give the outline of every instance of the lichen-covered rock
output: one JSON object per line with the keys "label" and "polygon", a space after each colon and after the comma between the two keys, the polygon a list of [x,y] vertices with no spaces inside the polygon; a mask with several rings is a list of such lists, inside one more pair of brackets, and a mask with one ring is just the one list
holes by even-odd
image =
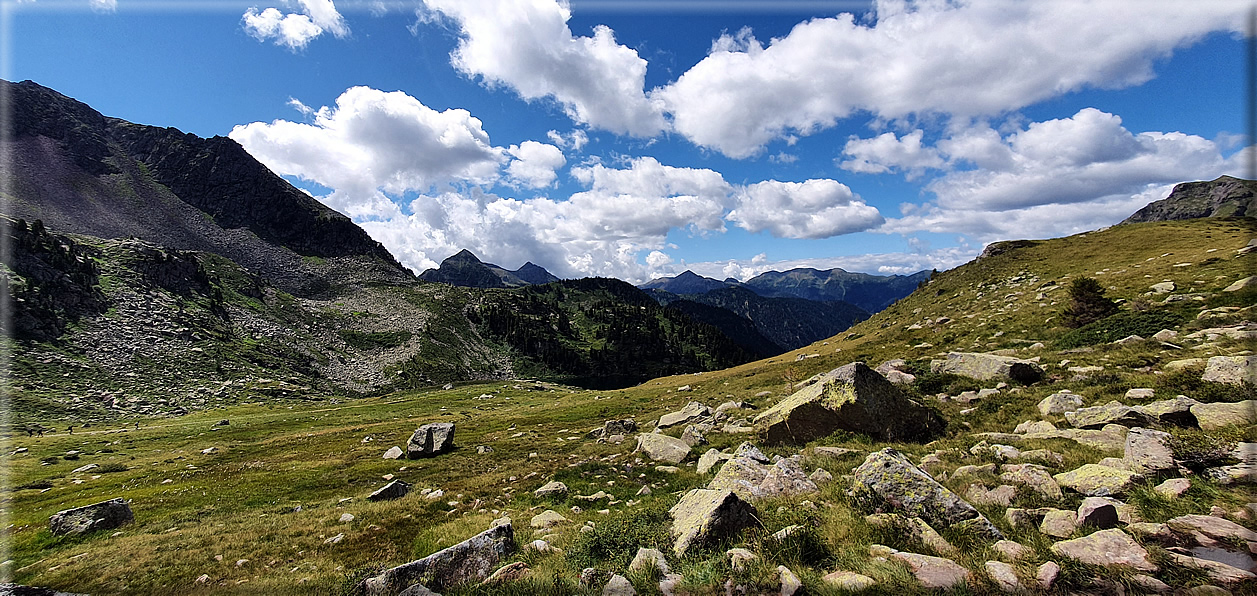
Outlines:
{"label": "lichen-covered rock", "polygon": [[915,577],[925,588],[947,590],[972,580],[972,575],[966,568],[948,559],[912,553],[896,552],[890,556],[907,564]]}
{"label": "lichen-covered rock", "polygon": [[388,484],[372,493],[365,498],[369,501],[377,501],[392,500],[400,498],[404,496],[410,491],[411,485],[401,480],[393,480]]}
{"label": "lichen-covered rock", "polygon": [[564,483],[557,481],[551,481],[534,491],[534,496],[539,498],[550,497],[562,497],[568,495],[569,489]]}
{"label": "lichen-covered rock", "polygon": [[662,575],[666,575],[671,572],[670,568],[663,553],[656,549],[650,548],[639,547],[629,567],[630,571],[638,572],[653,569],[657,569]]}
{"label": "lichen-covered rock", "polygon": [[920,517],[933,527],[941,529],[959,525],[971,527],[975,530],[994,539],[1002,539],[1003,536],[993,524],[970,504],[939,483],[897,451],[888,448],[871,454],[853,473],[852,495],[865,510],[894,512],[913,517]]}
{"label": "lichen-covered rock", "polygon": [[1257,384],[1257,356],[1219,356],[1211,357],[1208,361],[1202,380],[1212,382],[1237,385],[1244,383]]}
{"label": "lichen-covered rock", "polygon": [[530,527],[540,529],[547,529],[568,521],[564,516],[552,510],[546,510],[543,512],[533,517],[530,521]]}
{"label": "lichen-covered rock", "polygon": [[682,424],[687,423],[702,417],[709,416],[711,412],[709,407],[698,402],[689,402],[682,410],[664,415],[658,421],[657,428],[663,429]]}
{"label": "lichen-covered rock", "polygon": [[722,462],[732,459],[732,455],[722,453],[718,449],[712,448],[703,454],[698,461],[696,470],[698,474],[705,474],[709,473],[711,469]]}
{"label": "lichen-covered rock", "polygon": [[876,585],[876,580],[868,576],[848,571],[839,570],[829,573],[822,577],[822,581],[826,584],[848,592],[860,592],[868,589]]}
{"label": "lichen-covered rock", "polygon": [[425,458],[442,454],[451,450],[454,445],[454,439],[455,427],[454,423],[444,422],[427,424],[420,427],[413,433],[407,444],[407,458],[412,459]]}
{"label": "lichen-covered rock", "polygon": [[1067,391],[1064,391],[1052,394],[1040,401],[1037,407],[1039,411],[1043,416],[1056,415],[1062,415],[1068,412],[1074,411],[1082,407],[1083,403],[1082,397]]}
{"label": "lichen-covered rock", "polygon": [[1203,403],[1191,406],[1190,412],[1195,416],[1202,430],[1215,430],[1233,425],[1240,426],[1257,423],[1257,400],[1246,400],[1235,403]]}
{"label": "lichen-covered rock", "polygon": [[1023,588],[1012,565],[1003,562],[995,561],[986,561],[984,566],[988,574],[1004,592],[1021,592]]}
{"label": "lichen-covered rock", "polygon": [[473,581],[481,581],[488,577],[515,549],[513,529],[510,523],[504,523],[493,527],[467,540],[418,560],[389,569],[378,575],[364,580],[356,586],[355,593],[364,596],[380,596],[397,594],[411,585],[421,582],[430,589],[439,590]]}
{"label": "lichen-covered rock", "polygon": [[806,387],[786,398],[754,419],[755,426],[769,444],[802,443],[827,436],[838,430],[862,433],[881,440],[927,440],[942,432],[946,423],[937,413],[910,399],[898,388],[863,363],[855,362],[826,373],[825,380]]}
{"label": "lichen-covered rock", "polygon": [[1059,500],[1063,496],[1060,487],[1045,467],[1037,464],[1003,464],[1001,468],[1000,481],[1024,485],[1045,497],[1052,500]]}
{"label": "lichen-covered rock", "polygon": [[1043,372],[1036,362],[1012,357],[992,354],[978,353],[950,352],[945,360],[931,360],[931,372],[956,374],[983,381],[1011,379],[1026,384],[1035,383],[1042,378]]}
{"label": "lichen-covered rock", "polygon": [[759,515],[753,505],[741,499],[730,490],[694,489],[685,494],[669,511],[673,521],[670,532],[675,539],[674,554],[679,557],[683,556],[691,546],[703,545],[729,537],[746,528],[760,526]]}
{"label": "lichen-covered rock", "polygon": [[1053,477],[1060,486],[1088,496],[1112,496],[1124,494],[1131,486],[1138,475],[1132,472],[1097,464],[1086,464],[1079,468],[1068,472],[1057,474]]}
{"label": "lichen-covered rock", "polygon": [[1151,421],[1151,417],[1135,409],[1115,401],[1110,401],[1109,403],[1099,406],[1088,407],[1065,413],[1066,420],[1075,428],[1092,429],[1099,429],[1110,424],[1116,424],[1129,427],[1148,425]]}
{"label": "lichen-covered rock", "polygon": [[1143,474],[1153,474],[1177,469],[1173,454],[1168,445],[1171,435],[1165,432],[1141,428],[1133,428],[1127,435],[1124,458],[1133,470]]}
{"label": "lichen-covered rock", "polygon": [[681,463],[689,454],[691,449],[690,445],[679,439],[658,433],[643,433],[638,436],[638,443],[637,450],[654,460],[672,463]]}
{"label": "lichen-covered rock", "polygon": [[49,530],[52,535],[77,535],[99,530],[114,529],[134,521],[134,517],[127,500],[116,498],[85,506],[61,511],[50,517]]}
{"label": "lichen-covered rock", "polygon": [[794,496],[816,492],[818,487],[803,471],[796,457],[782,459],[771,465],[758,461],[749,454],[735,457],[724,463],[708,485],[709,489],[723,489],[732,490],[741,498],[749,501],[778,496]]}
{"label": "lichen-covered rock", "polygon": [[1087,564],[1105,566],[1125,566],[1140,571],[1156,572],[1159,568],[1150,561],[1148,552],[1120,529],[1109,529],[1095,532],[1085,537],[1059,542],[1051,546],[1051,551],[1058,556],[1065,556]]}
{"label": "lichen-covered rock", "polygon": [[1076,513],[1073,511],[1054,509],[1048,509],[1040,525],[1040,533],[1057,538],[1065,538],[1073,534],[1078,525]]}
{"label": "lichen-covered rock", "polygon": [[1071,440],[1083,445],[1109,451],[1124,451],[1125,444],[1128,428],[1117,424],[1109,424],[1099,430],[1081,429],[1062,429],[1046,432],[1032,432],[1022,436],[1025,440],[1060,438]]}
{"label": "lichen-covered rock", "polygon": [[1134,406],[1134,409],[1151,417],[1162,424],[1168,424],[1186,427],[1194,427],[1198,425],[1197,419],[1191,412],[1191,407],[1200,403],[1196,400],[1181,395],[1172,399],[1158,401],[1139,406]]}
{"label": "lichen-covered rock", "polygon": [[1173,531],[1190,535],[1198,533],[1217,540],[1232,541],[1257,542],[1257,533],[1231,521],[1222,518],[1209,515],[1184,515],[1166,521],[1166,526]]}

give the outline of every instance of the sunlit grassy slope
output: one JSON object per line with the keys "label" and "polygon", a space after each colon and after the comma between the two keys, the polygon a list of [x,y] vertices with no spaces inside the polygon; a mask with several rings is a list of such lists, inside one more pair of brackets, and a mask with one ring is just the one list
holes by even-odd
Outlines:
{"label": "sunlit grassy slope", "polygon": [[[671,474],[632,453],[633,438],[620,445],[596,443],[585,434],[607,419],[633,417],[645,425],[693,400],[713,406],[730,399],[768,407],[795,382],[856,359],[875,364],[897,356],[926,371],[929,359],[950,350],[1015,350],[1020,356],[1040,356],[1050,378],[1032,386],[1011,388],[964,414],[959,405],[930,402],[950,420],[947,435],[933,444],[880,444],[842,432],[815,443],[856,448],[862,453],[837,459],[809,455],[806,468],[823,467],[840,477],[861,461],[865,452],[890,445],[916,456],[944,449],[945,468],[985,461],[966,454],[976,431],[1010,431],[1018,421],[1038,418],[1032,406],[1049,393],[1069,388],[1093,404],[1120,397],[1130,387],[1154,387],[1161,398],[1200,389],[1187,375],[1157,374],[1169,360],[1243,352],[1254,347],[1227,339],[1201,349],[1175,349],[1156,342],[1091,346],[1091,351],[1062,353],[1059,343],[1068,330],[1056,325],[1069,280],[1085,275],[1098,278],[1127,311],[1175,313],[1179,332],[1253,318],[1249,309],[1196,318],[1205,309],[1253,306],[1253,293],[1219,293],[1229,283],[1254,273],[1254,256],[1235,252],[1257,236],[1257,225],[1248,219],[1140,224],[1036,243],[944,272],[918,292],[835,338],[775,358],[715,372],[658,379],[627,390],[598,392],[520,381],[424,390],[342,402],[247,403],[176,418],[146,420],[140,428],[110,424],[37,438],[10,437],[1,455],[7,475],[4,507],[11,527],[8,568],[19,583],[97,594],[337,594],[368,571],[416,559],[482,531],[498,516],[511,516],[521,545],[535,539],[527,521],[549,507],[571,520],[544,534],[567,554],[518,554],[533,569],[529,579],[510,587],[482,588],[479,593],[590,593],[576,583],[582,566],[621,571],[637,545],[667,547],[665,510],[686,490],[706,484],[690,464]],[[698,551],[672,563],[691,592],[723,593],[726,578],[775,592],[775,568],[784,563],[802,578],[810,593],[831,594],[819,577],[839,567],[873,576],[882,594],[923,593],[902,567],[869,558],[870,543],[930,553],[900,532],[871,527],[849,503],[842,478],[809,497],[815,511],[792,500],[759,503],[765,530],[745,532],[725,547],[744,544],[762,557],[750,570],[734,573],[723,559],[724,547]],[[1201,484],[1173,504],[1152,494],[1153,477],[1129,498],[1151,522],[1184,512],[1206,513],[1213,504],[1231,510],[1257,499],[1252,490]],[[55,511],[116,497],[131,499],[135,524],[78,538],[53,538],[46,526]],[[404,443],[416,426],[437,420],[457,423],[456,451],[427,460],[383,460],[383,451]],[[1023,572],[1050,558],[1047,540],[1034,530],[1014,531],[1003,521],[1002,508],[980,507],[1003,531],[1036,551],[1019,566]],[[1046,447],[1064,455],[1061,472],[1109,454],[1061,440],[1022,443],[1023,449]],[[539,500],[531,492],[550,479],[560,479],[578,496],[605,490],[611,501]],[[995,556],[988,545],[969,536],[944,533],[964,552],[957,560],[975,571]],[[1206,299],[1159,304],[1141,295],[1163,279]],[[911,390],[918,398],[980,386],[924,374]],[[413,493],[397,501],[371,504],[364,499],[391,476],[414,484]],[[1154,551],[1168,583],[1193,586],[1200,574],[1165,563],[1164,551]],[[783,545],[765,539],[768,534],[796,522],[811,528]],[[1066,564],[1061,586],[1085,587],[1089,570]],[[748,436],[710,434],[711,447],[732,448]],[[658,590],[651,576],[630,574],[640,593]],[[1066,369],[1080,364],[1106,367],[1084,380]],[[984,575],[975,573],[972,593],[996,589]],[[1021,494],[1014,506],[1044,505]],[[788,456],[805,445],[765,451]],[[441,489],[441,497],[428,499],[421,489]],[[962,492],[967,483],[952,478],[947,485]],[[1077,496],[1055,506],[1076,506]],[[597,530],[577,531],[588,520]]]}

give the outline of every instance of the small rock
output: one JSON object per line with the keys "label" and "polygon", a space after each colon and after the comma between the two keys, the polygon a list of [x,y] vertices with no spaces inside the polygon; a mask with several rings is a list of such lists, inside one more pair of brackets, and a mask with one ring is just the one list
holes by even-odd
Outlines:
{"label": "small rock", "polygon": [[662,575],[668,575],[671,571],[662,552],[656,549],[639,547],[638,551],[629,566],[629,570],[636,572],[643,571],[652,568],[658,569]]}
{"label": "small rock", "polygon": [[791,570],[784,566],[779,565],[777,568],[781,585],[780,590],[780,596],[792,596],[802,588],[802,582]]}
{"label": "small rock", "polygon": [[384,453],[382,457],[383,459],[394,460],[401,458],[404,453],[399,446],[393,446]]}
{"label": "small rock", "polygon": [[745,570],[747,564],[759,558],[752,552],[743,548],[734,548],[726,551],[726,557],[728,558],[730,566],[736,571],[741,571]]}
{"label": "small rock", "polygon": [[1089,496],[1113,496],[1124,494],[1132,485],[1137,475],[1131,472],[1097,464],[1086,464],[1078,469],[1053,476],[1054,480],[1061,486]]}
{"label": "small rock", "polygon": [[932,589],[949,589],[972,579],[971,573],[967,569],[948,559],[912,553],[895,552],[890,557],[907,563],[914,576],[924,587]]}
{"label": "small rock", "polygon": [[552,510],[547,510],[542,513],[535,516],[530,520],[530,526],[534,528],[547,529],[568,521],[564,516]]}
{"label": "small rock", "polygon": [[1033,550],[1017,542],[1006,540],[1000,540],[993,545],[993,549],[1002,555],[1007,560],[1013,561],[1029,555],[1033,555]]}
{"label": "small rock", "polygon": [[1115,526],[1119,522],[1117,508],[1105,498],[1099,497],[1086,497],[1077,511],[1077,525],[1090,525],[1101,528],[1109,528]]}
{"label": "small rock", "polygon": [[1050,395],[1038,403],[1037,407],[1040,413],[1044,416],[1051,416],[1060,415],[1077,410],[1082,407],[1083,401],[1081,396],[1068,392],[1061,392]]}
{"label": "small rock", "polygon": [[873,578],[853,572],[838,570],[821,577],[824,582],[839,589],[850,592],[860,592],[875,586],[876,582]]}
{"label": "small rock", "polygon": [[1057,538],[1066,538],[1072,535],[1076,530],[1078,525],[1076,512],[1064,510],[1051,509],[1046,514],[1040,526],[1040,533]]}
{"label": "small rock", "polygon": [[602,596],[636,596],[637,593],[628,579],[618,574],[614,574],[604,586],[601,592]]}
{"label": "small rock", "polygon": [[534,496],[538,498],[555,497],[561,498],[567,495],[569,489],[564,483],[557,481],[551,481],[534,491]]}
{"label": "small rock", "polygon": [[1052,561],[1048,561],[1039,566],[1036,573],[1036,579],[1040,588],[1046,591],[1051,589],[1060,572],[1060,568],[1058,564]]}
{"label": "small rock", "polygon": [[996,561],[987,561],[984,565],[988,574],[1004,592],[1018,592],[1023,589],[1017,577],[1013,566],[1007,563]]}
{"label": "small rock", "polygon": [[343,513],[338,520],[341,523],[347,523],[351,522],[355,520],[355,516],[349,513]]}

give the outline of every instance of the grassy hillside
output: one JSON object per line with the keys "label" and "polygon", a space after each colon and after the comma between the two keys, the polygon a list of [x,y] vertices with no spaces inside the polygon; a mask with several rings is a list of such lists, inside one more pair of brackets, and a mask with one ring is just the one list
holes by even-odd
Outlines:
{"label": "grassy hillside", "polygon": [[[1186,394],[1205,402],[1252,398],[1252,387],[1224,387],[1200,381],[1199,367],[1172,373],[1165,365],[1172,360],[1247,353],[1253,341],[1211,339],[1109,344],[1105,328],[1086,339],[1057,324],[1069,281],[1085,275],[1101,280],[1110,297],[1122,299],[1123,330],[1168,326],[1183,336],[1199,328],[1252,320],[1253,292],[1221,293],[1221,289],[1256,270],[1255,255],[1236,253],[1257,235],[1257,225],[1251,219],[1186,221],[1132,225],[1015,248],[938,275],[928,286],[834,338],[778,357],[719,371],[662,378],[622,391],[588,391],[520,380],[407,392],[346,402],[274,404],[255,400],[178,418],[145,420],[139,429],[114,423],[41,437],[11,436],[3,453],[10,480],[5,509],[13,528],[9,568],[18,582],[91,593],[248,594],[338,593],[366,574],[429,554],[486,529],[494,518],[511,516],[520,546],[543,536],[563,553],[522,552],[512,557],[532,568],[526,579],[504,586],[447,590],[454,594],[592,594],[602,589],[577,583],[584,566],[626,573],[640,593],[658,593],[657,576],[624,570],[637,546],[659,546],[687,592],[722,595],[727,578],[755,593],[778,593],[777,565],[790,567],[810,594],[841,594],[820,578],[836,568],[866,574],[879,582],[872,594],[926,594],[903,565],[869,556],[873,543],[930,555],[936,552],[904,531],[873,526],[847,494],[847,474],[871,451],[892,445],[915,460],[933,454],[944,485],[962,494],[974,480],[953,474],[958,466],[1000,462],[991,454],[971,454],[976,432],[1010,432],[1021,421],[1042,419],[1033,406],[1047,395],[1069,388],[1090,406],[1121,398],[1130,387],[1153,388],[1157,398]],[[806,471],[822,466],[837,478],[810,495],[757,502],[764,529],[744,531],[724,544],[672,557],[665,512],[686,490],[707,484],[692,463],[707,448],[729,449],[754,436],[713,432],[677,470],[662,469],[633,452],[633,438],[620,445],[595,441],[585,434],[605,420],[632,417],[644,426],[694,400],[713,406],[727,400],[745,401],[763,411],[802,379],[857,359],[874,364],[897,356],[922,373],[908,391],[948,417],[948,432],[933,443],[878,443],[843,431],[809,444],[764,449],[770,456],[803,453]],[[1004,350],[1041,360],[1048,378],[1032,385],[1007,387],[977,404],[933,401],[932,395],[995,386],[928,372],[928,360],[951,350]],[[1010,527],[1001,505],[978,505],[1000,530],[1031,550],[1015,567],[1025,582],[1045,560],[1062,563],[1055,593],[1115,591],[1092,584],[1097,575],[1137,594],[1134,572],[1094,568],[1052,555],[1051,539],[1036,530]],[[1254,522],[1231,514],[1257,498],[1250,485],[1223,486],[1196,476],[1186,495],[1170,501],[1151,490],[1164,476],[1142,478],[1124,499],[1149,523],[1218,507],[1252,529]],[[47,528],[48,517],[59,510],[115,497],[131,498],[135,524],[76,538],[53,538]],[[456,422],[456,451],[428,460],[383,460],[382,452],[405,441],[418,425],[437,421]],[[982,563],[999,558],[987,541],[950,529],[941,534],[961,551],[951,557],[974,573],[966,594],[997,592]],[[1060,438],[1018,442],[1020,449],[1049,449],[1062,456],[1051,472],[1067,471],[1115,454]],[[1177,589],[1210,582],[1202,572],[1176,563],[1164,549],[1140,538],[1161,570],[1155,575]],[[1185,444],[1257,441],[1257,427],[1246,426],[1210,433],[1171,429]],[[368,504],[364,497],[391,476],[414,484],[414,492],[398,501]],[[531,492],[553,478],[567,483],[573,496],[609,492],[610,500],[540,499]],[[1058,502],[1019,492],[1013,506],[1076,508],[1082,497],[1070,492]],[[560,512],[570,521],[535,535],[527,522],[546,508]],[[744,571],[731,570],[724,553],[731,546],[744,546],[761,557]],[[858,450],[841,458],[814,454],[820,444]],[[1165,279],[1178,286],[1170,295],[1142,296]],[[794,523],[805,527],[785,541],[770,534]],[[427,498],[421,489],[441,489],[441,497]],[[1256,587],[1251,582],[1234,587],[1239,594]],[[1102,366],[1103,370],[1069,371],[1077,366]]]}

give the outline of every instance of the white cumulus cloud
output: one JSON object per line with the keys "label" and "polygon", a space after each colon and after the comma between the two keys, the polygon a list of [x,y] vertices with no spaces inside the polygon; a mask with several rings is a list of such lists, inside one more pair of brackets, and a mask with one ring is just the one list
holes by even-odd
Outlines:
{"label": "white cumulus cloud", "polygon": [[[343,17],[337,10],[332,0],[297,0],[301,8],[300,13],[283,13],[279,9],[272,7],[259,11],[256,7],[250,7],[242,17],[242,25],[246,32],[260,41],[271,39],[278,45],[283,45],[294,51],[304,48],[312,40],[328,31],[338,38],[346,37],[350,31]],[[92,2],[113,1],[117,0],[93,0]]]}
{"label": "white cumulus cloud", "polygon": [[1183,2],[1175,0],[1133,0],[1022,2],[1004,0],[939,1],[877,0],[873,18],[858,21],[851,13],[799,23],[789,34],[764,45],[746,31],[716,40],[709,55],[672,83],[651,92],[650,97],[662,102],[676,131],[697,144],[739,159],[758,154],[769,141],[813,133],[862,110],[887,120],[938,113],[963,118],[996,115],[1084,88],[1124,88],[1152,79],[1154,61],[1214,30],[1242,31],[1247,8],[1243,2]]}
{"label": "white cumulus cloud", "polygon": [[899,138],[893,132],[888,132],[871,139],[852,139],[847,142],[843,152],[852,158],[839,162],[840,167],[849,171],[861,173],[886,173],[897,170],[906,171],[910,179],[919,175],[924,168],[941,168],[945,164],[935,148],[921,146],[924,130],[918,129]]}
{"label": "white cumulus cloud", "polygon": [[570,117],[577,122],[616,133],[647,137],[655,135],[666,127],[659,105],[643,93],[647,63],[633,49],[617,43],[612,30],[605,26],[594,27],[592,36],[574,35],[567,23],[571,13],[566,4],[551,0],[424,0],[428,8],[457,23],[462,38],[451,56],[452,64],[466,75],[482,77],[485,84],[506,86],[527,100],[550,98],[558,102]]}
{"label": "white cumulus cloud", "polygon": [[553,184],[557,178],[557,170],[566,164],[566,160],[561,150],[556,146],[533,141],[525,141],[518,145],[511,145],[506,151],[514,158],[508,165],[506,169],[507,176],[514,184],[536,189],[547,187]]}
{"label": "white cumulus cloud", "polygon": [[738,207],[728,214],[728,219],[752,233],[766,230],[779,238],[824,238],[867,230],[883,223],[883,218],[875,207],[868,205],[854,194],[849,187],[833,180],[825,179],[814,179],[801,182],[764,181],[744,187],[738,193]]}
{"label": "white cumulus cloud", "polygon": [[365,87],[353,87],[337,97],[335,106],[317,109],[311,124],[280,120],[236,126],[229,135],[273,171],[306,179],[334,190],[333,206],[353,217],[384,216],[392,211],[382,193],[398,195],[408,192],[428,192],[432,187],[456,182],[487,183],[497,179],[500,164],[507,159],[502,149],[493,146],[481,123],[466,110],[450,109],[438,112],[403,92],[385,92]]}

